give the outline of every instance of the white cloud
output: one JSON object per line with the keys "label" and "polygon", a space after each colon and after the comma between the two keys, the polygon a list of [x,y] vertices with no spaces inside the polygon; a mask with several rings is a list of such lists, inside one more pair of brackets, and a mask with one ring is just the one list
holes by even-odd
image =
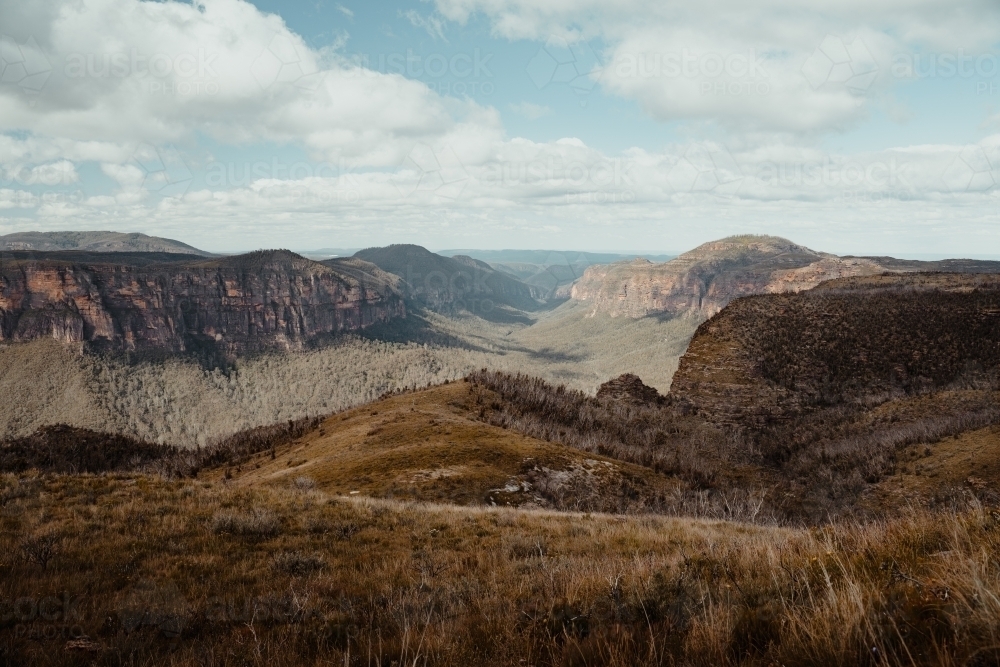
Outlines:
{"label": "white cloud", "polygon": [[870,103],[902,77],[893,70],[894,57],[924,53],[957,58],[995,47],[1000,29],[1000,4],[989,0],[965,0],[947,5],[931,0],[826,0],[804,3],[799,0],[771,0],[749,3],[738,0],[711,0],[696,3],[654,0],[626,0],[610,3],[600,0],[436,0],[437,11],[453,21],[466,22],[476,11],[488,17],[496,34],[512,39],[603,44],[603,66],[592,76],[605,90],[635,101],[656,120],[714,120],[735,131],[774,130],[813,133],[846,128],[866,117]]}
{"label": "white cloud", "polygon": [[102,164],[101,166],[102,170],[105,174],[113,179],[120,185],[122,190],[131,191],[138,191],[142,186],[146,174],[137,165]]}
{"label": "white cloud", "polygon": [[337,4],[336,7],[341,13],[350,18],[354,18],[355,14],[352,10],[341,4]]}
{"label": "white cloud", "polygon": [[[656,120],[715,120],[731,130],[728,141],[687,143],[604,154],[577,137],[542,143],[506,136],[497,109],[440,95],[422,82],[361,68],[331,50],[315,51],[274,16],[238,0],[210,0],[197,4],[127,0],[64,1],[37,7],[3,5],[0,26],[15,21],[53,68],[39,92],[0,81],[0,232],[30,228],[136,228],[225,251],[275,243],[302,247],[333,234],[360,244],[409,240],[439,246],[482,244],[588,247],[683,249],[706,238],[743,231],[771,231],[829,250],[891,249],[889,242],[946,246],[960,235],[969,248],[998,241],[993,213],[1000,198],[1000,134],[971,145],[928,145],[852,154],[824,152],[816,135],[860,121],[876,99],[885,104],[894,53],[918,42],[937,49],[980,48],[998,33],[997,8],[991,3],[964,2],[970,13],[950,12],[930,0],[810,3],[775,0],[749,4],[726,0],[689,4],[626,0],[615,5],[594,0],[438,0],[438,10],[451,20],[467,20],[473,11],[485,12],[500,35],[539,40],[540,87],[565,79],[579,90],[595,85],[636,102]],[[268,159],[288,145],[305,149],[304,169],[222,178],[204,186],[185,162],[184,150],[195,152],[204,168],[206,136],[222,144],[246,146]],[[46,181],[82,189],[80,163],[95,163],[118,188],[98,196],[46,187]],[[508,108],[530,119],[552,112],[544,106],[522,101]],[[434,15],[424,29],[443,39],[444,27]]]}
{"label": "white cloud", "polygon": [[415,10],[399,11],[399,16],[408,19],[413,26],[423,29],[433,38],[447,42],[444,32],[444,28],[445,22],[439,17],[433,15],[423,16]]}
{"label": "white cloud", "polygon": [[[146,172],[134,165],[103,165],[104,172],[121,184],[119,196],[77,200],[55,197],[48,203],[27,193],[6,193],[4,207],[36,208],[40,222],[72,219],[83,227],[108,217],[135,225],[185,226],[184,236],[211,238],[238,224],[241,239],[283,240],[322,233],[317,230],[369,239],[374,225],[387,241],[409,238],[427,243],[457,235],[531,238],[526,226],[559,227],[563,245],[600,237],[614,228],[627,228],[654,235],[667,228],[680,238],[758,230],[779,231],[827,250],[857,239],[856,252],[891,238],[904,244],[938,236],[937,244],[953,241],[949,226],[960,226],[980,243],[993,227],[989,213],[1000,201],[1000,138],[999,134],[969,146],[932,145],[851,155],[833,154],[792,144],[771,143],[738,147],[709,142],[676,145],[655,153],[635,148],[617,156],[608,156],[573,138],[545,144],[519,139],[496,143],[492,154],[462,158],[458,150],[417,145],[400,170],[332,173],[326,168],[294,169],[278,178],[273,173],[220,191],[198,189],[157,201],[147,197]],[[818,236],[814,223],[822,220],[824,244],[808,240]],[[695,229],[680,229],[684,220],[697,222]],[[949,221],[944,230],[931,224],[934,219]],[[664,246],[660,249],[683,248],[681,240]],[[224,244],[218,239],[204,244],[220,249]],[[912,239],[905,232],[915,225]]]}
{"label": "white cloud", "polygon": [[[368,70],[311,49],[276,16],[262,13],[251,4],[237,0],[211,0],[193,5],[177,2],[141,2],[137,0],[95,0],[82,4],[64,0],[36,19],[39,47],[54,69],[38,95],[26,95],[20,86],[0,83],[0,131],[27,131],[38,137],[103,144],[180,142],[203,134],[229,143],[294,142],[323,157],[366,166],[398,165],[416,142],[456,141],[458,137],[496,137],[501,132],[496,114],[471,102],[445,99],[421,83]],[[467,131],[470,124],[479,125],[477,132]]]}

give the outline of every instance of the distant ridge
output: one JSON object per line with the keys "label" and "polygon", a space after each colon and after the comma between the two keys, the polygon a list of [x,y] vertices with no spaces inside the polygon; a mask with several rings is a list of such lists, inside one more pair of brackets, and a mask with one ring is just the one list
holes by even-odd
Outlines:
{"label": "distant ridge", "polygon": [[124,252],[151,252],[185,254],[203,257],[212,257],[216,255],[175,240],[151,236],[139,233],[124,233],[108,231],[59,231],[55,232],[21,232],[0,236],[0,250],[28,250],[48,252],[57,251]]}
{"label": "distant ridge", "polygon": [[663,262],[674,258],[676,254],[620,253],[606,253],[554,250],[521,250],[513,249],[493,250],[471,249],[452,249],[439,251],[438,254],[449,257],[464,255],[493,264],[526,263],[542,265],[583,264],[587,265],[611,263],[621,261],[628,261],[639,256],[655,262]]}
{"label": "distant ridge", "polygon": [[[532,311],[539,307],[540,291],[509,274],[496,270],[485,262],[465,256],[446,257],[432,252],[421,246],[408,244],[397,244],[384,247],[364,249],[355,254],[355,258],[369,262],[401,278],[405,286],[408,297],[434,310],[448,312],[463,310],[490,317],[495,307],[502,305],[524,311]],[[336,259],[325,263],[336,266]]]}
{"label": "distant ridge", "polygon": [[881,257],[844,257],[816,251],[779,237],[758,235],[741,235],[705,243],[665,263],[652,263],[643,259],[588,267],[583,276],[572,286],[572,299],[587,303],[593,313],[604,312],[614,316],[642,317],[650,314],[689,315],[705,318],[717,313],[732,300],[741,296],[809,290],[828,280],[848,277],[898,273],[927,272],[1000,273],[1000,262],[973,260],[915,261]]}

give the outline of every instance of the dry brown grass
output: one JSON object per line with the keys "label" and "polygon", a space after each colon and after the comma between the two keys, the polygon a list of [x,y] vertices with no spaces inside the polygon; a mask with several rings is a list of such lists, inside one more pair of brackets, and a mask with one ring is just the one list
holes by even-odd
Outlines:
{"label": "dry brown grass", "polygon": [[[795,530],[678,519],[426,505],[332,497],[317,491],[127,476],[34,476],[0,478],[2,502],[0,545],[0,660],[3,664],[347,665],[728,665],[963,665],[975,652],[1000,643],[1000,522],[997,515],[974,507],[961,514],[915,514],[894,522]],[[54,545],[45,565],[21,555],[43,541]]]}
{"label": "dry brown grass", "polygon": [[481,422],[470,399],[470,383],[458,382],[398,395],[327,418],[314,429],[273,455],[266,451],[225,471],[242,485],[273,483],[291,486],[312,485],[321,490],[337,494],[359,493],[367,496],[441,502],[549,507],[572,510],[630,512],[655,510],[678,486],[677,482],[640,466],[540,440]]}
{"label": "dry brown grass", "polygon": [[994,426],[946,437],[930,445],[916,444],[901,449],[896,456],[897,462],[894,473],[883,480],[868,492],[862,502],[873,510],[899,507],[916,504],[927,506],[951,502],[963,489],[991,502],[1000,501],[1000,433],[1000,427]]}

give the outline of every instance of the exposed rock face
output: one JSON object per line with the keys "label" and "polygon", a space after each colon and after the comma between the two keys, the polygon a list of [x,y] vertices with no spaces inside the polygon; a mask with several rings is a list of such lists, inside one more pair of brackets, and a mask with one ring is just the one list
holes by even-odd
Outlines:
{"label": "exposed rock face", "polygon": [[639,377],[633,374],[624,374],[603,384],[597,389],[596,398],[601,399],[606,398],[623,401],[644,404],[655,404],[661,402],[663,398],[655,388],[645,385]]}
{"label": "exposed rock face", "polygon": [[730,300],[743,295],[803,290],[811,288],[826,280],[839,277],[880,273],[885,270],[874,261],[862,258],[843,258],[816,252],[783,239],[772,237],[746,236],[729,238],[705,244],[668,262],[656,264],[640,259],[625,263],[589,267],[572,289],[572,298],[592,304],[592,312],[605,312],[613,316],[641,317],[653,313],[709,317],[723,308]]}
{"label": "exposed rock face", "polygon": [[17,253],[6,257],[0,269],[0,340],[21,341],[47,337],[70,343],[86,343],[99,350],[180,352],[204,349],[233,353],[269,348],[296,349],[319,336],[361,329],[377,322],[405,316],[405,304],[392,279],[371,264],[368,271],[340,272],[286,251],[262,251],[232,258],[138,265],[115,263],[115,255],[106,255],[103,262],[80,263],[59,259],[18,258]]}

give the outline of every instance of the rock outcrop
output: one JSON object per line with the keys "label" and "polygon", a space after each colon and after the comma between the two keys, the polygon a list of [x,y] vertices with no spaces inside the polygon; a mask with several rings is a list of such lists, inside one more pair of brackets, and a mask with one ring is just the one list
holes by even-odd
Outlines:
{"label": "rock outcrop", "polygon": [[593,312],[604,312],[614,316],[640,317],[653,313],[663,313],[675,316],[689,314],[707,318],[719,311],[732,299],[745,295],[808,289],[827,279],[849,275],[879,273],[883,270],[873,262],[861,259],[844,259],[820,253],[776,237],[745,236],[729,238],[704,244],[665,263],[656,264],[640,259],[629,262],[590,267],[572,289],[572,299],[589,303]]}
{"label": "rock outcrop", "polygon": [[656,389],[647,385],[635,374],[628,373],[603,383],[596,392],[596,399],[609,399],[639,404],[657,404],[662,403],[664,397],[659,394]]}
{"label": "rock outcrop", "polygon": [[58,255],[39,259],[38,253],[9,253],[0,258],[0,341],[21,341],[49,337],[68,343],[83,343],[97,350],[182,352],[208,350],[231,354],[268,349],[296,349],[321,336],[360,329],[406,315],[403,297],[395,286],[396,280],[372,265],[356,262],[350,271],[338,271],[286,251],[263,251],[222,259],[160,262],[147,264],[121,263],[114,254],[88,254],[86,264]]}

